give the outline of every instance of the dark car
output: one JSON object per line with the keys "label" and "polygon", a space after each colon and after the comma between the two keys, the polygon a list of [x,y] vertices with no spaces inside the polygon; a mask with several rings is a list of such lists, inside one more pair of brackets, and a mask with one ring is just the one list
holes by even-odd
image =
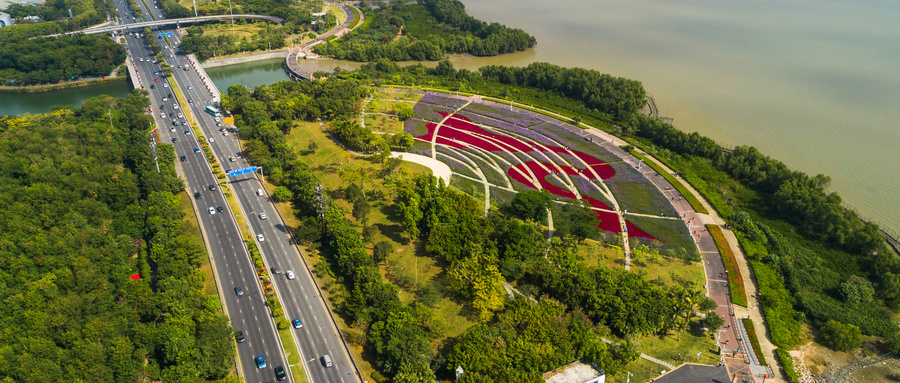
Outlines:
{"label": "dark car", "polygon": [[183,155],[180,157],[180,161],[182,162],[186,161],[186,159],[187,157]]}
{"label": "dark car", "polygon": [[150,89],[155,89],[155,85],[153,84],[151,84],[150,87]]}
{"label": "dark car", "polygon": [[177,143],[177,137],[173,137],[171,141],[173,143]]}
{"label": "dark car", "polygon": [[279,381],[285,381],[286,379],[286,374],[284,368],[281,366],[277,366],[274,370],[276,378]]}
{"label": "dark car", "polygon": [[214,191],[217,190],[217,186],[214,184],[210,184],[212,185],[208,185],[210,186],[208,187],[210,191]]}
{"label": "dark car", "polygon": [[234,289],[235,292],[237,296],[241,296],[244,295],[244,291],[242,287],[240,286],[236,286]]}
{"label": "dark car", "polygon": [[282,273],[282,272],[279,268],[273,267],[271,269],[272,274],[273,274],[277,275]]}
{"label": "dark car", "polygon": [[220,213],[224,213],[224,208],[221,206],[219,206],[215,209]]}
{"label": "dark car", "polygon": [[195,199],[201,199],[202,197],[201,193],[199,192],[195,192],[194,195]]}
{"label": "dark car", "polygon": [[170,112],[169,115],[169,117],[174,117],[174,113],[172,112]]}
{"label": "dark car", "polygon": [[244,336],[243,331],[238,330],[235,334],[235,338],[237,343],[243,343],[245,339]]}

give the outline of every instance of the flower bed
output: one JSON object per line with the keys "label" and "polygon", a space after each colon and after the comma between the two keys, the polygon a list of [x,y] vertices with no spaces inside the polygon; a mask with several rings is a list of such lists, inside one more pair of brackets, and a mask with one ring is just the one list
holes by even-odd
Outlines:
{"label": "flower bed", "polygon": [[505,121],[522,127],[530,126],[538,124],[540,120],[534,117],[515,111],[511,111],[498,106],[489,105],[481,103],[471,103],[462,110],[471,113],[476,113],[483,116],[497,120]]}
{"label": "flower bed", "polygon": [[452,113],[454,109],[439,105],[424,103],[420,102],[415,105],[414,109],[414,113],[417,118],[429,121],[440,122],[446,114]]}
{"label": "flower bed", "polygon": [[618,175],[605,181],[612,193],[616,196],[621,208],[626,209],[630,212],[673,217],[678,215],[677,211],[669,200],[642,174],[627,163],[613,163],[612,167]]}
{"label": "flower bed", "polygon": [[688,191],[686,187],[679,182],[675,177],[660,166],[643,155],[633,150],[630,153],[652,167],[655,171],[664,177],[685,199],[691,206],[694,211],[703,214],[709,214],[708,211],[693,194]]}
{"label": "flower bed", "polygon": [[405,121],[404,126],[404,131],[414,136],[420,136],[428,133],[428,128],[425,126],[429,123],[427,121],[417,118],[412,118]]}
{"label": "flower bed", "polygon": [[466,100],[452,97],[448,97],[448,96],[444,94],[431,92],[427,92],[419,101],[420,102],[448,106],[456,109],[463,105],[465,105],[467,101]]}
{"label": "flower bed", "polygon": [[760,344],[758,338],[756,334],[755,327],[752,319],[746,318],[742,318],[741,320],[747,333],[748,337],[753,349],[753,351],[757,357],[760,364],[762,365],[766,365],[768,364],[765,357],[762,352]]}
{"label": "flower bed", "polygon": [[714,240],[717,246],[725,267],[728,279],[731,298],[733,304],[739,305],[744,307],[748,307],[748,303],[742,276],[735,257],[722,231],[718,226],[711,224],[707,224],[706,227]]}
{"label": "flower bed", "polygon": [[469,167],[463,164],[467,164],[462,160],[455,158],[453,153],[446,153],[439,149],[438,148],[437,159],[446,164],[447,164],[453,173],[462,175],[476,179],[479,179],[479,176],[472,171]]}

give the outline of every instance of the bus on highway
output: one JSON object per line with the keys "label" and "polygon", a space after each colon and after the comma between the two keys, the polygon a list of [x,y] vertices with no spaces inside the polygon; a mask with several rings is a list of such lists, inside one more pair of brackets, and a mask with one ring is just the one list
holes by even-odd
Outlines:
{"label": "bus on highway", "polygon": [[216,108],[212,106],[207,106],[206,108],[206,112],[214,116],[219,116],[221,115],[220,111]]}

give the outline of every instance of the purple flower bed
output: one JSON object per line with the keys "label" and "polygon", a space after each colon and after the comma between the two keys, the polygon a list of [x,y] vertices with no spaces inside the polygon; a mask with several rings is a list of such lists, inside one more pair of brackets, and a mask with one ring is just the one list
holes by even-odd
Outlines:
{"label": "purple flower bed", "polygon": [[521,127],[511,123],[505,121],[483,116],[475,113],[467,113],[465,109],[456,115],[469,119],[473,123],[480,125],[484,125],[488,127],[510,130],[520,129]]}
{"label": "purple flower bed", "polygon": [[482,156],[473,155],[469,149],[462,149],[461,151],[465,153],[471,161],[475,163],[482,172],[489,183],[489,184],[496,185],[503,187],[507,186],[506,180],[503,175],[497,172],[497,170],[483,159],[484,153],[478,153]]}
{"label": "purple flower bed", "polygon": [[415,116],[421,119],[434,122],[439,122],[444,118],[439,112],[447,113],[451,113],[455,110],[445,106],[425,103],[420,102],[415,105],[414,110]]}
{"label": "purple flower bed", "polygon": [[415,141],[412,147],[409,152],[412,153],[431,157],[431,147],[430,143],[419,141]]}
{"label": "purple flower bed", "polygon": [[453,173],[454,173],[470,177],[476,179],[480,179],[480,177],[472,171],[470,170],[468,166],[465,166],[463,161],[456,158],[450,153],[444,153],[442,149],[438,149],[437,159],[442,162],[448,165]]}
{"label": "purple flower bed", "polygon": [[462,111],[466,112],[470,112],[479,114],[488,117],[512,123],[522,127],[531,126],[540,123],[538,119],[529,115],[522,113],[517,110],[510,111],[508,107],[505,109],[498,105],[479,103],[471,103]]}
{"label": "purple flower bed", "polygon": [[440,93],[428,92],[423,97],[419,102],[423,102],[433,104],[443,105],[451,107],[455,110],[469,101],[452,97],[445,94]]}
{"label": "purple flower bed", "polygon": [[428,130],[427,125],[429,122],[417,118],[413,118],[405,121],[404,126],[404,131],[410,134],[415,137],[421,136],[427,134]]}
{"label": "purple flower bed", "polygon": [[617,176],[606,180],[606,183],[615,196],[622,208],[635,213],[658,215],[662,213],[670,216],[678,214],[668,199],[648,180],[640,173],[627,164],[621,163],[616,163],[611,165],[617,171]]}
{"label": "purple flower bed", "polygon": [[611,202],[601,193],[599,185],[595,184],[595,181],[576,175],[572,175],[570,178],[579,192],[583,196],[590,197],[605,203],[610,206],[613,206]]}

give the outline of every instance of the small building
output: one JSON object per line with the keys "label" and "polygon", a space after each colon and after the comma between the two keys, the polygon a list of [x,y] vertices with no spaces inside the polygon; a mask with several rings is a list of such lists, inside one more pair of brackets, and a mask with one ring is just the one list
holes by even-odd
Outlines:
{"label": "small building", "polygon": [[0,27],[12,26],[13,24],[12,20],[10,15],[6,13],[0,12]]}
{"label": "small building", "polygon": [[576,361],[570,364],[544,374],[541,378],[547,383],[605,383],[606,375],[604,371],[597,369],[593,366]]}

